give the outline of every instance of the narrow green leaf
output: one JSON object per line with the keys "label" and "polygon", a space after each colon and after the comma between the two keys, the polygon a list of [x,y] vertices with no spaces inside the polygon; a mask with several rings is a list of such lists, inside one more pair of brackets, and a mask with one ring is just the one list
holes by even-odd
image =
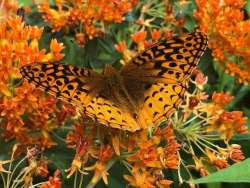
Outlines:
{"label": "narrow green leaf", "polygon": [[207,187],[210,188],[221,188],[221,183],[211,183],[207,184]]}
{"label": "narrow green leaf", "polygon": [[19,5],[24,6],[31,6],[33,4],[32,0],[20,0],[18,1]]}
{"label": "narrow green leaf", "polygon": [[245,9],[249,14],[250,10],[250,1],[247,1],[247,2],[244,8],[245,8]]}
{"label": "narrow green leaf", "polygon": [[235,164],[228,168],[214,173],[208,176],[204,177],[194,180],[193,181],[194,184],[206,183],[223,182],[230,182],[234,183],[241,182],[250,182],[250,158],[247,159],[239,163]]}

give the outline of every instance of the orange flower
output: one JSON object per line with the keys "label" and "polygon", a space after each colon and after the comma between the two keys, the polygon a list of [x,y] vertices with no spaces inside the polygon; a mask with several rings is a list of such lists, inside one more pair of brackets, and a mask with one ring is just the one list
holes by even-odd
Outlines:
{"label": "orange flower", "polygon": [[[48,56],[53,61],[61,59],[64,55],[60,53],[64,46],[53,39],[50,46],[51,50],[47,55],[44,50],[39,50],[38,42],[42,36],[43,29],[36,26],[30,26],[22,22],[22,18],[15,16],[9,16],[5,21],[1,23],[0,28],[0,89],[1,94],[0,101],[0,115],[3,121],[1,126],[4,130],[3,134],[6,140],[16,138],[17,141],[27,146],[35,144],[39,145],[43,149],[51,147],[55,145],[50,136],[49,132],[53,129],[59,126],[59,121],[56,116],[58,111],[55,98],[51,97],[45,97],[43,93],[25,82],[17,88],[16,81],[22,77],[19,71],[19,66],[29,63],[40,62],[48,60]],[[29,136],[36,130],[40,130],[36,137]],[[21,144],[20,146],[19,153],[25,151]],[[61,117],[60,122],[64,121],[67,116]],[[27,116],[27,118],[23,118],[23,116]]]}
{"label": "orange flower", "polygon": [[147,35],[146,31],[142,30],[140,31],[139,31],[135,33],[131,36],[133,41],[138,44],[144,42],[145,38],[146,40],[146,35]]}
{"label": "orange flower", "polygon": [[89,167],[85,167],[85,170],[91,171],[89,170],[94,170],[94,175],[91,180],[92,185],[93,184],[96,184],[101,177],[106,185],[108,184],[108,177],[109,173],[106,171],[108,171],[107,166],[105,163],[108,161],[110,161],[113,156],[113,150],[111,146],[107,145],[103,146],[103,144],[100,148],[99,153],[98,160],[94,165]]}
{"label": "orange flower", "polygon": [[224,92],[218,93],[214,92],[212,96],[212,99],[214,103],[219,105],[224,106],[228,104],[232,101],[233,97],[234,96],[232,96],[227,93],[222,93]]}
{"label": "orange flower", "polygon": [[158,41],[161,37],[161,32],[158,30],[153,30],[151,33],[152,39],[156,41]]}
{"label": "orange flower", "polygon": [[63,58],[64,56],[64,54],[61,54],[61,52],[64,48],[63,44],[62,43],[58,43],[56,39],[52,39],[50,45],[50,53],[46,54],[45,57],[44,57],[42,62],[52,62],[57,61]]}
{"label": "orange flower", "polygon": [[[65,11],[62,9],[55,10],[50,8],[48,3],[46,1],[46,3],[39,5],[38,4],[38,9],[42,14],[43,12],[43,18],[48,22],[49,22],[54,32],[58,31],[66,25],[69,18],[69,13],[66,11]],[[59,5],[60,7],[60,4]]]}
{"label": "orange flower", "polygon": [[78,171],[83,174],[87,174],[84,170],[84,166],[88,160],[89,158],[89,153],[91,153],[90,147],[90,143],[84,135],[83,128],[84,127],[78,124],[76,125],[75,126],[75,131],[73,132],[69,132],[69,134],[67,136],[66,142],[69,148],[75,148],[76,152],[75,156],[73,160],[70,168],[65,170],[68,174],[67,178],[69,178],[77,171]]}
{"label": "orange flower", "polygon": [[113,157],[114,152],[112,147],[109,145],[105,145],[107,146],[101,146],[99,154],[98,160],[102,162],[105,162],[109,160]]}
{"label": "orange flower", "polygon": [[195,75],[195,80],[196,86],[200,89],[202,89],[205,84],[207,83],[208,79],[208,77],[203,74],[200,70],[196,69],[193,71],[193,75]]}
{"label": "orange flower", "polygon": [[157,150],[157,148],[153,146],[147,146],[149,145],[145,143],[144,147],[139,150],[135,155],[134,158],[135,156],[138,160],[138,162],[140,161],[143,165],[143,166],[159,168],[161,167],[161,162],[160,164],[159,156]]}
{"label": "orange flower", "polygon": [[62,182],[60,179],[60,172],[61,171],[57,170],[54,172],[54,176],[52,178],[50,175],[49,180],[49,181],[45,183],[44,183],[39,187],[44,188],[61,188]]}
{"label": "orange flower", "polygon": [[229,158],[235,162],[239,162],[245,159],[245,158],[241,149],[241,146],[237,144],[232,144],[230,148],[229,146],[229,153],[230,151]]}
{"label": "orange flower", "polygon": [[157,130],[161,132],[157,134],[161,134],[163,138],[164,138],[167,143],[163,152],[161,152],[161,157],[160,155],[162,165],[165,167],[173,169],[177,169],[177,168],[179,164],[179,159],[178,155],[177,155],[180,148],[180,146],[177,142],[175,137],[174,132],[170,125],[168,125],[163,129],[159,129]]}
{"label": "orange flower", "polygon": [[124,178],[128,181],[131,186],[141,188],[155,188],[153,187],[165,188],[169,187],[172,183],[172,181],[165,179],[164,180],[164,175],[162,178],[162,172],[159,177],[159,170],[155,170],[155,171],[151,169],[151,170],[144,168],[142,168],[136,164],[132,169],[131,173],[133,174],[131,175],[124,175]]}
{"label": "orange flower", "polygon": [[85,44],[86,40],[86,35],[83,33],[76,33],[76,40],[79,46],[83,46]]}
{"label": "orange flower", "polygon": [[136,43],[137,43],[138,47],[138,51],[140,52],[144,50],[145,48],[144,43],[146,38],[147,32],[143,30],[142,30],[140,31],[139,31],[131,35],[132,40]]}
{"label": "orange flower", "polygon": [[91,180],[92,185],[93,184],[96,184],[98,182],[101,177],[106,185],[108,184],[108,174],[109,176],[108,170],[106,166],[103,162],[98,162],[100,161],[96,162],[93,166],[84,168],[87,170],[94,170],[94,175]]}
{"label": "orange flower", "polygon": [[124,175],[124,178],[128,181],[131,186],[141,188],[153,188],[154,177],[152,177],[150,172],[145,169],[139,168],[139,166],[134,166],[132,170],[132,176],[126,175]]}
{"label": "orange flower", "polygon": [[235,111],[231,112],[223,112],[220,116],[217,122],[216,127],[220,130],[222,134],[221,136],[226,138],[227,139],[231,139],[231,138],[235,133],[246,134],[248,133],[248,130],[246,124],[246,118],[241,116],[244,114],[243,113],[238,111]]}
{"label": "orange flower", "polygon": [[216,166],[216,167],[220,169],[228,167],[228,164],[226,156],[221,155],[217,155],[213,152],[206,148],[206,152],[209,159],[211,163],[212,164]]}
{"label": "orange flower", "polygon": [[124,41],[119,42],[118,44],[114,44],[116,45],[114,46],[117,51],[121,53],[122,53],[126,50],[127,50],[126,42]]}

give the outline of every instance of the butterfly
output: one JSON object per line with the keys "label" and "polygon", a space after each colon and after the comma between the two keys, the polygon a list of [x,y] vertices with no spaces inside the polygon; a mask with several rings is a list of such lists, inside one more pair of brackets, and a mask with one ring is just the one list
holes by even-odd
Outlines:
{"label": "butterfly", "polygon": [[71,65],[66,65],[59,62],[51,63],[39,63],[26,65],[21,67],[20,71],[24,79],[62,100],[67,101],[75,105],[80,106],[84,114],[107,126],[133,132],[144,128],[155,127],[168,118],[178,107],[183,100],[185,92],[187,88],[191,73],[198,63],[207,46],[208,40],[206,35],[202,32],[196,31],[196,32],[174,37],[168,40],[164,40],[155,44],[136,56],[119,70],[117,70],[110,65],[106,66],[102,74],[96,72],[87,68],[82,68]]}

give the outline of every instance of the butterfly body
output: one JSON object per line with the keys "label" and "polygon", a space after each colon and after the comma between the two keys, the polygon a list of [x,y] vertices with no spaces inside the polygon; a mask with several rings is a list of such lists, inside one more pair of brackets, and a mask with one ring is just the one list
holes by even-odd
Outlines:
{"label": "butterfly body", "polygon": [[193,69],[195,68],[207,45],[207,36],[200,32],[196,32],[173,38],[173,39],[157,43],[134,58],[129,62],[120,70],[114,69],[111,65],[107,65],[104,70],[103,74],[99,74],[88,68],[81,68],[70,65],[64,65],[60,63],[38,63],[21,67],[21,73],[25,79],[34,84],[38,87],[45,90],[61,99],[72,103],[81,106],[84,113],[102,124],[112,127],[130,131],[134,131],[151,127],[156,126],[172,114],[183,100],[184,94],[187,88],[188,81]]}

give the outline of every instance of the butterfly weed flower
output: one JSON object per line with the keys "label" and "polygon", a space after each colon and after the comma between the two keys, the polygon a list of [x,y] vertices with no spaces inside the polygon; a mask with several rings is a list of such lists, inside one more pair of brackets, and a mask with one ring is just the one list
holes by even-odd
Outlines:
{"label": "butterfly weed flower", "polygon": [[[61,188],[62,185],[61,174],[59,170],[57,170],[54,172],[54,176],[50,176],[48,182],[40,183],[39,182],[40,188]],[[36,185],[32,185],[34,186],[38,186],[37,183]]]}
{"label": "butterfly weed flower", "polygon": [[[15,144],[12,148],[11,159],[7,161],[3,161],[2,164],[6,164],[8,161],[9,165],[7,166],[8,170],[3,172],[9,173],[7,175],[3,175],[2,171],[2,178],[4,187],[32,187],[33,183],[33,178],[37,176],[45,178],[48,175],[47,160],[41,157],[40,159],[39,155],[41,154],[40,150],[36,147],[29,147],[27,150],[27,154],[23,157],[18,159],[16,155],[20,146],[17,145],[19,144]],[[28,164],[26,165],[25,163],[27,160]]]}
{"label": "butterfly weed flower", "polygon": [[249,82],[250,74],[247,68],[249,65],[248,56],[249,58],[249,37],[248,33],[249,29],[249,19],[244,17],[244,13],[243,8],[247,1],[242,0],[235,2],[237,1],[226,0],[228,1],[219,1],[211,0],[207,1],[197,0],[196,2],[197,6],[197,10],[194,15],[199,22],[200,27],[203,31],[207,32],[210,40],[209,46],[212,50],[212,54],[217,61],[220,65],[225,71],[227,73],[235,77],[239,83],[247,84]]}
{"label": "butterfly weed flower", "polygon": [[93,0],[89,1],[75,1],[70,3],[63,1],[56,1],[55,5],[57,9],[50,7],[48,1],[38,4],[38,10],[43,14],[43,18],[49,23],[52,28],[54,32],[64,29],[64,30],[68,30],[70,26],[76,27],[75,31],[78,43],[82,45],[89,39],[102,35],[105,31],[105,27],[111,23],[121,23],[124,19],[124,15],[129,12],[139,2],[136,0],[127,0],[121,1],[111,0],[113,1],[105,0]]}
{"label": "butterfly weed flower", "polygon": [[154,29],[151,33],[152,38],[154,41],[158,41],[161,37],[161,31],[159,30]]}
{"label": "butterfly weed flower", "polygon": [[[28,63],[48,61],[56,61],[62,58],[64,56],[61,52],[63,46],[55,40],[52,40],[50,44],[50,52],[46,53],[45,49],[40,50],[38,44],[44,29],[36,26],[31,26],[24,23],[20,17],[16,16],[9,16],[1,23],[0,30],[0,80],[0,105],[1,127],[4,130],[3,135],[6,140],[15,139],[19,142],[27,146],[28,145],[38,144],[43,148],[51,147],[55,144],[50,137],[49,132],[58,126],[59,120],[62,124],[67,117],[70,117],[66,115],[62,116],[59,119],[55,116],[60,114],[56,99],[51,96],[47,97],[40,91],[31,86],[26,82],[20,85],[21,76],[19,71],[19,67]],[[38,130],[42,130],[40,136],[36,137],[30,136]],[[71,114],[73,113],[68,110],[64,113]]]}
{"label": "butterfly weed flower", "polygon": [[94,165],[84,168],[89,171],[92,170],[94,171],[94,175],[91,180],[90,184],[94,184],[94,185],[98,182],[101,177],[106,185],[108,184],[108,174],[109,176],[108,169],[110,169],[106,166],[108,166],[106,163],[111,161],[112,162],[111,160],[113,156],[114,152],[113,148],[109,145],[102,145],[100,148],[98,158],[97,156],[98,160]]}
{"label": "butterfly weed flower", "polygon": [[162,175],[161,171],[157,170],[150,169],[144,168],[138,165],[134,165],[131,171],[131,175],[124,175],[124,178],[128,181],[131,186],[140,188],[149,187],[160,187],[158,188],[170,187],[170,186],[173,182],[173,181],[165,179],[162,176]]}
{"label": "butterfly weed flower", "polygon": [[133,54],[127,47],[127,45],[125,41],[121,41],[114,45],[115,48],[118,52],[123,54],[123,57],[121,61],[120,60],[121,64],[125,64],[127,62],[132,58]]}
{"label": "butterfly weed flower", "polygon": [[131,36],[132,40],[138,45],[138,50],[139,52],[144,50],[145,49],[144,44],[144,42],[146,38],[147,32],[143,30],[139,31],[135,33],[132,35]]}
{"label": "butterfly weed flower", "polygon": [[90,141],[87,137],[84,136],[84,133],[81,125],[75,125],[75,131],[73,131],[69,132],[67,136],[66,141],[68,147],[74,149],[75,147],[76,152],[70,168],[65,170],[68,173],[67,178],[69,178],[77,171],[78,171],[83,174],[87,174],[87,172],[85,170],[85,165],[89,159],[90,155],[96,155],[93,153],[91,153],[91,151],[95,151],[90,149],[91,146]]}

